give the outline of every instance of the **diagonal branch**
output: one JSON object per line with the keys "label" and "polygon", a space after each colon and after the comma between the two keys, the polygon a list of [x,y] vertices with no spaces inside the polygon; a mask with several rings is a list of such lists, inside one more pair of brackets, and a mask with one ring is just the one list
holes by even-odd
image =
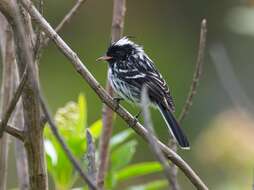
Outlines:
{"label": "diagonal branch", "polygon": [[[146,136],[147,131],[140,123],[136,122],[136,119],[125,109],[121,106],[116,105],[113,99],[106,92],[85,66],[74,51],[66,44],[63,40],[54,30],[49,24],[40,14],[34,6],[29,0],[22,0],[21,2],[25,8],[30,14],[33,18],[40,26],[45,32],[54,42],[62,53],[63,53],[73,66],[75,70],[79,73],[95,92],[102,101],[106,104],[113,110],[138,134],[147,141],[148,140]],[[207,190],[208,188],[203,182],[200,178],[184,160],[177,154],[160,141],[155,138],[157,142],[159,147],[162,151],[167,157],[169,159],[180,168],[196,188],[202,190]]]}
{"label": "diagonal branch", "polygon": [[[24,142],[25,138],[24,133],[24,131],[22,131],[10,125],[6,125],[5,130],[5,132],[9,133],[10,135],[18,139],[23,142]],[[0,121],[0,125],[2,123],[1,119]]]}
{"label": "diagonal branch", "polygon": [[62,138],[58,131],[57,127],[54,122],[53,119],[50,114],[46,104],[41,94],[40,95],[40,101],[41,107],[46,117],[50,127],[52,131],[52,132],[58,141],[65,153],[76,170],[82,178],[88,185],[91,190],[97,190],[96,185],[91,180],[83,171],[81,167],[74,157],[69,149]]}
{"label": "diagonal branch", "polygon": [[[58,33],[71,19],[77,12],[79,9],[87,0],[77,0],[73,7],[70,10],[64,17],[60,23],[59,23],[55,29],[56,32]],[[47,46],[50,40],[50,38],[46,38],[44,43],[44,47]]]}
{"label": "diagonal branch", "polygon": [[20,98],[26,81],[27,77],[27,70],[26,68],[23,74],[22,78],[16,91],[14,94],[14,95],[6,111],[3,116],[2,122],[0,124],[0,137],[2,136],[3,132],[5,129],[10,117],[14,110],[18,101]]}

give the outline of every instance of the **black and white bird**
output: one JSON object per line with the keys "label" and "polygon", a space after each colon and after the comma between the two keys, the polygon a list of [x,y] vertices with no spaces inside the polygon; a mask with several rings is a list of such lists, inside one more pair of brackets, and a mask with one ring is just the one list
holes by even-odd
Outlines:
{"label": "black and white bird", "polygon": [[120,95],[123,99],[128,100],[132,102],[138,106],[141,101],[141,92],[143,87],[146,86],[148,95],[150,102],[158,108],[167,124],[169,130],[173,136],[177,141],[181,148],[188,149],[189,147],[189,143],[187,139],[174,116],[172,113],[175,109],[173,101],[168,87],[165,81],[160,73],[156,68],[153,62],[144,51],[142,47],[129,40],[127,37],[123,37],[118,41],[112,44],[108,49],[106,55],[99,58],[96,60],[104,60],[109,63],[108,78],[112,86],[116,93]]}

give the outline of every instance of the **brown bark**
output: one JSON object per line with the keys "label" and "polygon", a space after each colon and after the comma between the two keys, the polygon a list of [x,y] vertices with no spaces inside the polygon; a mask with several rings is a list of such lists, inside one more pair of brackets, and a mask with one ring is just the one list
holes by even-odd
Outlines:
{"label": "brown bark", "polygon": [[24,73],[27,64],[28,78],[23,90],[22,100],[24,111],[25,137],[25,147],[28,156],[30,189],[35,190],[47,190],[48,188],[46,169],[44,155],[43,134],[43,130],[40,126],[40,115],[38,89],[39,89],[37,69],[33,59],[33,52],[32,43],[34,35],[32,32],[30,17],[26,16],[23,11],[22,13],[16,0],[9,1],[5,0],[1,0],[0,3],[0,9],[8,19],[8,20],[12,27],[15,40],[15,46],[17,62],[20,76]]}
{"label": "brown bark", "polygon": [[[0,106],[1,118],[2,118],[10,102],[13,95],[15,81],[13,79],[13,71],[14,73],[13,67],[15,63],[13,48],[11,37],[12,36],[10,27],[9,27],[7,22],[2,14],[0,16],[0,22],[1,28],[0,35],[1,41],[0,41],[2,60],[2,68],[3,66],[2,74],[1,99],[1,108]],[[6,188],[7,179],[8,153],[9,141],[9,137],[5,132],[2,137],[0,139],[0,188],[1,190],[5,190]]]}

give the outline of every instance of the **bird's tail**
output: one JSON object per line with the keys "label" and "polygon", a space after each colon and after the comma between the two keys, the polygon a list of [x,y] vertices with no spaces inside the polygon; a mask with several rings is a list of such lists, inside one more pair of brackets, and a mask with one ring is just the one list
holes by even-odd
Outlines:
{"label": "bird's tail", "polygon": [[163,106],[162,105],[158,105],[158,107],[160,111],[163,116],[163,117],[166,122],[169,129],[169,130],[173,136],[175,138],[182,149],[189,149],[190,147],[189,143],[187,139],[179,125],[177,121],[170,110],[169,110]]}

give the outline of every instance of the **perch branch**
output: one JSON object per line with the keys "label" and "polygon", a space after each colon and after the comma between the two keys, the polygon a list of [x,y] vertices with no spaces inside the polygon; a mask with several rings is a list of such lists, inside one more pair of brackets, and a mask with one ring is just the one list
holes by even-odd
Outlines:
{"label": "perch branch", "polygon": [[65,153],[76,170],[85,182],[87,183],[91,190],[97,190],[96,186],[95,185],[91,180],[83,171],[81,167],[74,157],[64,141],[58,131],[57,126],[56,126],[44,100],[41,94],[40,95],[40,101],[41,107],[52,131],[52,132],[61,146]]}
{"label": "perch branch", "polygon": [[[114,114],[113,110],[109,107],[107,105],[103,105],[102,115],[103,125],[102,133],[100,138],[99,157],[99,166],[97,176],[97,185],[99,189],[103,189],[104,184],[104,180],[108,165],[109,149],[109,142],[112,135],[113,128]],[[119,40],[122,35],[123,32],[124,20],[126,9],[126,0],[114,0],[113,11],[112,26],[111,37],[113,42]],[[106,86],[106,90],[108,94],[113,98],[114,94],[112,86],[111,86],[109,81],[107,79]]]}
{"label": "perch branch", "polygon": [[[90,86],[102,101],[106,104],[120,116],[127,124],[133,128],[135,132],[145,139],[147,141],[146,135],[147,131],[140,123],[136,122],[136,119],[125,109],[121,106],[116,105],[112,97],[109,96],[103,88],[84,65],[77,55],[63,40],[54,30],[44,18],[40,14],[31,2],[27,0],[21,0],[22,3],[25,8],[30,14],[33,18],[40,26],[45,32],[54,42],[60,51],[63,53],[73,66],[74,68],[83,78]],[[184,160],[177,154],[160,141],[155,138],[158,143],[158,145],[162,151],[167,157],[169,159],[180,168],[196,188],[200,190],[207,190],[208,188],[203,182],[200,178]]]}
{"label": "perch branch", "polygon": [[164,169],[164,173],[166,178],[168,181],[169,185],[171,185],[171,173],[170,169],[171,169],[165,156],[159,147],[158,143],[153,136],[156,137],[151,119],[149,108],[149,103],[146,86],[144,86],[142,90],[141,99],[142,110],[144,121],[144,127],[147,129],[148,133],[146,133],[148,141],[150,145],[152,151],[155,155],[157,159],[161,164]]}

